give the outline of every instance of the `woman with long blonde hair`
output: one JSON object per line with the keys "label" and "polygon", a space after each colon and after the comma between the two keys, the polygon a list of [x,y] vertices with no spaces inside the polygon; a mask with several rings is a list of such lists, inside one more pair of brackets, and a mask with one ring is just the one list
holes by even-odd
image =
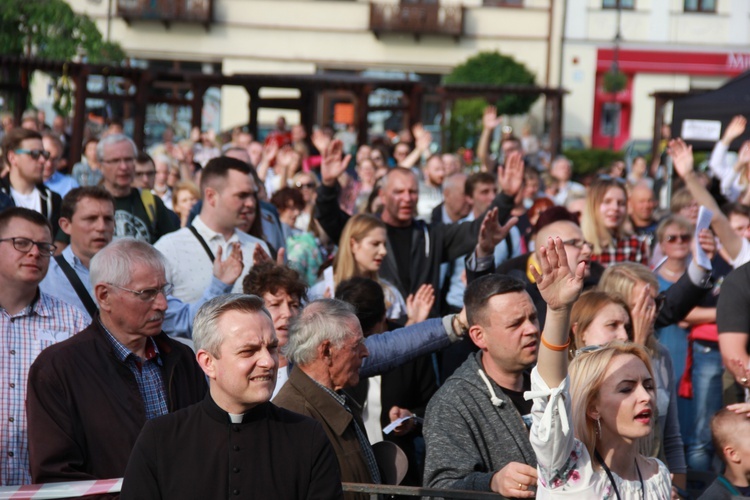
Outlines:
{"label": "woman with long blonde hair", "polygon": [[[388,252],[386,226],[379,218],[369,214],[357,214],[349,219],[342,232],[339,242],[338,250],[333,262],[334,276],[334,285],[353,277],[362,277],[374,280],[382,286],[386,300],[388,319],[408,319],[409,324],[426,319],[434,299],[434,292],[431,285],[424,285],[406,301],[396,287],[390,283],[379,278],[378,272]],[[326,292],[326,285],[324,281],[318,283],[311,288],[309,293],[311,300],[325,296]],[[329,295],[333,296],[335,291],[329,290]],[[429,307],[425,308],[425,301],[429,302]]]}
{"label": "woman with long blonde hair", "polygon": [[649,253],[648,242],[634,235],[627,224],[627,204],[628,196],[623,179],[607,178],[599,178],[590,185],[585,209],[582,216],[581,227],[585,239],[593,244],[592,260],[606,266],[612,263],[628,261],[648,265]]}
{"label": "woman with long blonde hair", "polygon": [[[568,373],[569,323],[573,303],[578,299],[582,286],[585,267],[581,263],[574,271],[569,268],[564,245],[560,238],[550,239],[547,246],[540,249],[541,276],[534,268],[530,269],[549,308],[539,348],[538,362],[531,375],[532,391],[526,394],[526,399],[533,399],[531,441],[538,463],[537,499],[578,496],[582,498],[613,499],[667,499],[671,497],[671,481],[669,472],[662,462],[640,454],[640,441],[653,433],[657,389],[648,354],[639,345],[617,341],[577,354]],[[518,489],[525,493],[528,488],[524,478],[518,482]]]}

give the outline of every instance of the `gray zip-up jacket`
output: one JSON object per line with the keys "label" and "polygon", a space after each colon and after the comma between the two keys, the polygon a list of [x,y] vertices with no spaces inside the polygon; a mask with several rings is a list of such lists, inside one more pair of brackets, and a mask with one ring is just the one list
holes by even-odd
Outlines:
{"label": "gray zip-up jacket", "polygon": [[490,491],[492,475],[511,462],[521,462],[536,468],[536,457],[529,440],[529,432],[514,404],[497,384],[489,378],[481,367],[481,351],[469,357],[435,394],[427,407],[423,432],[426,444],[426,458],[423,484],[427,487]]}

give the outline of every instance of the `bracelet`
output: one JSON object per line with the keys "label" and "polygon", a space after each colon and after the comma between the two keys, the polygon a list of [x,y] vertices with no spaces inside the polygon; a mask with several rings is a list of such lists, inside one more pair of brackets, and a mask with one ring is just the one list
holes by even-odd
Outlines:
{"label": "bracelet", "polygon": [[[456,312],[451,319],[451,325],[455,334],[459,337],[464,337],[468,332],[468,326],[462,323],[460,319],[460,315]],[[457,332],[456,325],[457,324],[459,328]]]}
{"label": "bracelet", "polygon": [[568,338],[567,342],[564,344],[560,345],[556,345],[548,343],[545,339],[543,335],[540,336],[541,342],[542,344],[549,349],[555,351],[564,351],[570,346],[571,342],[570,338]]}

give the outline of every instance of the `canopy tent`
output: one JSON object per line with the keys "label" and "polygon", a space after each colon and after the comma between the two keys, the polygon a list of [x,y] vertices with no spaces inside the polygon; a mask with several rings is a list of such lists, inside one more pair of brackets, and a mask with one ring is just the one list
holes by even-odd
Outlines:
{"label": "canopy tent", "polygon": [[[731,80],[718,89],[700,94],[674,99],[673,104],[673,114],[671,127],[672,137],[681,137],[685,131],[692,131],[696,138],[692,139],[686,138],[686,142],[693,145],[694,150],[711,150],[733,116],[740,115],[750,117],[750,70]],[[743,135],[736,139],[730,148],[736,150],[744,140],[750,140],[750,126]],[[713,134],[713,139],[706,139]]]}

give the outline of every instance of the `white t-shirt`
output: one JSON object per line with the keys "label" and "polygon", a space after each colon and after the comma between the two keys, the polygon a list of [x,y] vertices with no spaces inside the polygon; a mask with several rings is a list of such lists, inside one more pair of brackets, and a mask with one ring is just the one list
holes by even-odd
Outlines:
{"label": "white t-shirt", "polygon": [[33,189],[29,194],[22,194],[11,187],[10,192],[16,206],[36,211],[41,213],[41,198],[39,190],[35,187]]}

